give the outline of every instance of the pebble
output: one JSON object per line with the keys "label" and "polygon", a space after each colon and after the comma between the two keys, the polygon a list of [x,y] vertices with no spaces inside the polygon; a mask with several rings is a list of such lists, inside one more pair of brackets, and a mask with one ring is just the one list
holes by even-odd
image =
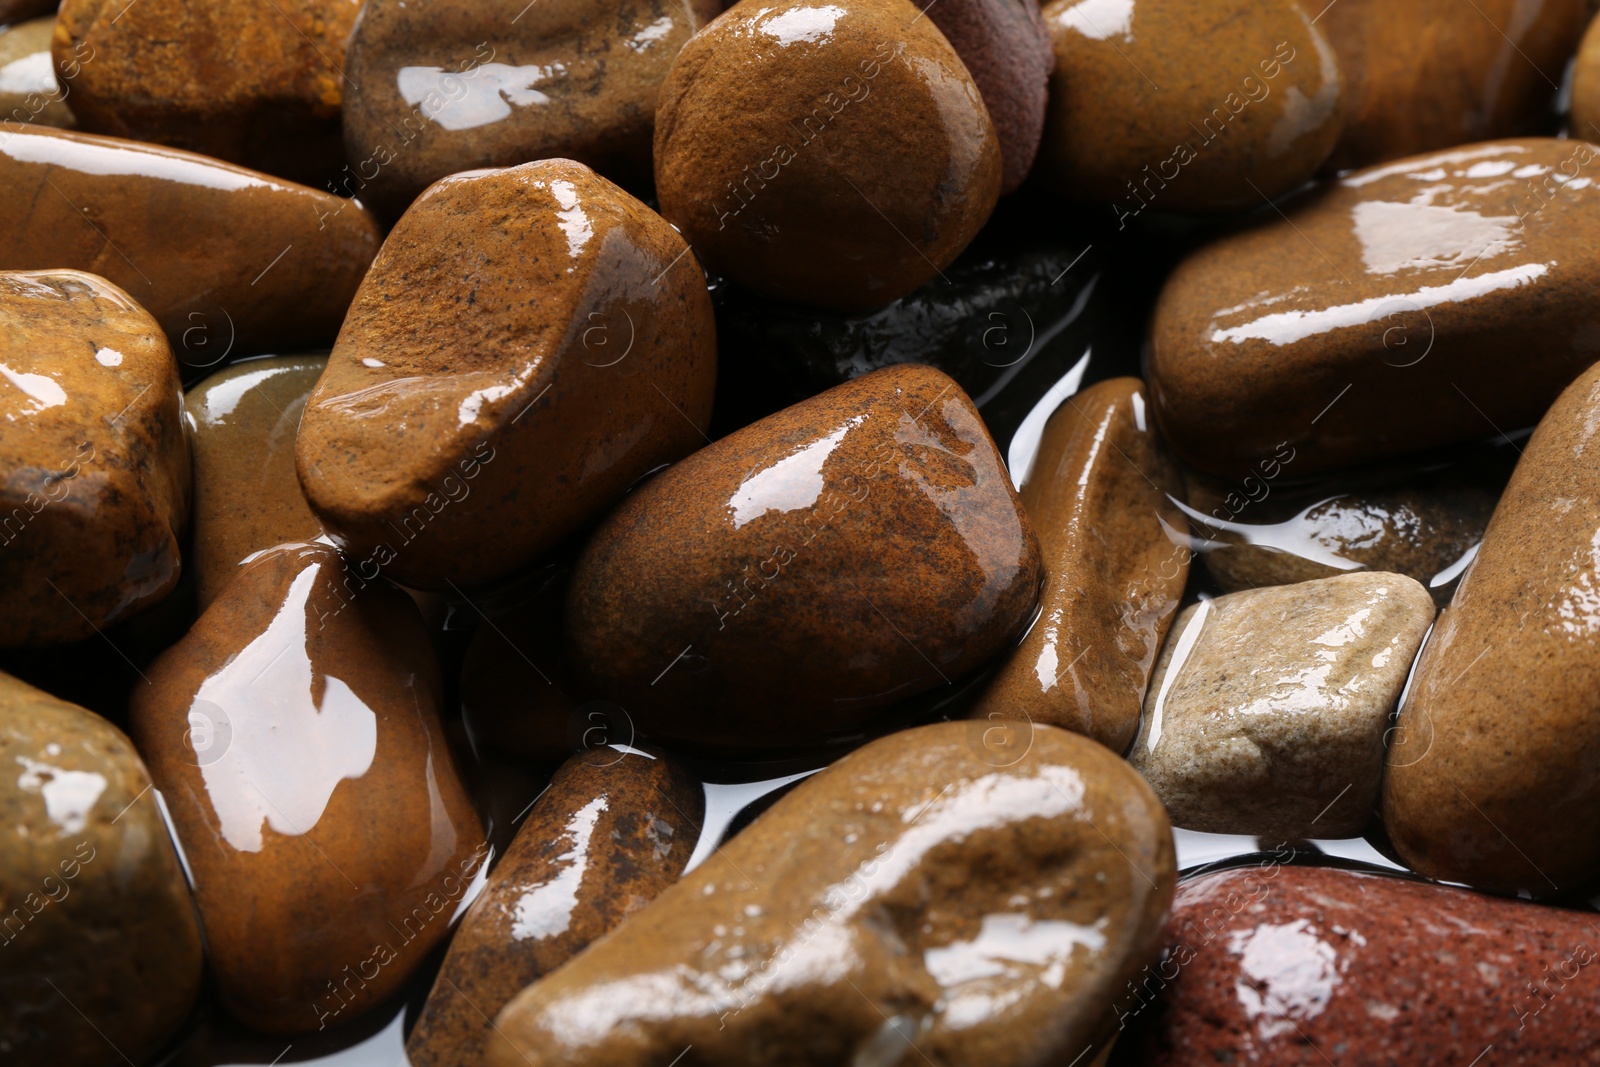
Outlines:
{"label": "pebble", "polygon": [[41,18],[12,25],[0,25],[0,120],[63,128],[73,128],[76,120],[66,101],[70,89],[59,84],[51,51],[54,22],[53,18]]}
{"label": "pebble", "polygon": [[540,797],[454,935],[438,977],[406,1044],[412,1067],[479,1067],[489,1046],[510,1046],[491,1024],[499,1010],[526,987],[551,972],[644,907],[679,878],[694,849],[706,802],[700,783],[660,752],[600,748],[569,759]]}
{"label": "pebble", "polygon": [[1149,687],[1143,724],[1128,759],[1159,795],[1176,827],[1212,833],[1253,835],[1280,841],[1358,836],[1370,819],[1378,798],[1388,726],[1416,654],[1434,617],[1434,604],[1422,585],[1401,575],[1367,572],[1234,593],[1188,607],[1174,625]]}
{"label": "pebble", "polygon": [[124,292],[102,278],[72,270],[0,273],[0,472],[0,646],[61,644],[94,636],[102,628],[160,600],[177,585],[181,563],[180,548],[189,519],[190,460],[181,420],[181,393],[175,360],[157,323]]}
{"label": "pebble", "polygon": [[135,687],[130,711],[131,731],[166,801],[193,876],[213,980],[224,1008],[253,1029],[289,1036],[348,1021],[389,998],[447,935],[453,918],[488,855],[479,820],[456,774],[439,713],[439,677],[427,631],[409,598],[381,581],[364,581],[326,544],[289,544],[267,551],[222,592],[188,634],[145,671],[149,684]]}
{"label": "pebble", "polygon": [[495,1023],[506,1040],[489,1047],[488,1067],[667,1064],[688,1045],[699,1063],[800,1067],[928,1062],[1006,1067],[1068,1062],[1111,1023],[1111,999],[1155,954],[1175,880],[1171,835],[1159,804],[1125,763],[1098,745],[1065,731],[1037,726],[1027,752],[1005,767],[990,763],[966,723],[945,723],[901,732],[859,749],[796,788],[623,927],[514,999]]}
{"label": "pebble", "polygon": [[644,473],[686,455],[703,441],[715,389],[715,322],[702,273],[683,241],[657,214],[579,162],[551,160],[454,176],[434,185],[395,226],[355,299],[299,430],[298,466],[305,497],[330,533],[364,569],[423,589],[487,583],[525,566],[584,524],[595,521]]}
{"label": "pebble", "polygon": [[868,374],[738,431],[669,468],[626,497],[589,540],[574,570],[566,607],[566,633],[578,674],[627,711],[642,733],[732,754],[821,744],[836,733],[855,734],[884,706],[962,677],[1016,640],[1032,616],[1040,584],[1039,545],[992,442],[969,398],[947,375],[908,363]]}
{"label": "pebble", "polygon": [[1339,66],[1327,41],[1294,0],[1138,0],[1056,0],[1044,9],[1056,56],[1041,161],[1052,187],[1073,199],[1110,204],[1121,229],[1144,212],[1211,213],[1253,208],[1309,179],[1336,144],[1342,124]]}
{"label": "pebble", "polygon": [[[1208,243],[1183,261],[1164,286],[1151,326],[1148,379],[1158,421],[1180,458],[1208,472],[1237,479],[1292,451],[1295,478],[1440,445],[1481,438],[1535,422],[1561,389],[1596,359],[1589,294],[1600,273],[1600,253],[1588,233],[1600,224],[1600,149],[1573,140],[1529,139],[1460,147],[1350,174],[1240,233]],[[1516,374],[1506,374],[1507,353],[1516,353]]]}
{"label": "pebble", "polygon": [[1507,893],[1519,890],[1540,898],[1585,886],[1600,875],[1600,841],[1576,830],[1600,819],[1600,777],[1589,754],[1600,741],[1600,462],[1600,368],[1595,366],[1562,393],[1528,443],[1484,537],[1481,549],[1431,636],[1397,723],[1383,794],[1383,822],[1401,858],[1421,874]]}
{"label": "pebble", "polygon": [[1574,62],[1571,93],[1570,116],[1571,133],[1577,140],[1600,141],[1600,22],[1591,21],[1583,37]]}
{"label": "pebble", "polygon": [[50,1064],[60,1067],[101,1067],[119,1061],[118,1052],[142,1064],[154,1056],[186,1020],[200,992],[203,951],[188,890],[144,767],[128,738],[103,718],[0,673],[0,894],[0,1061],[9,1065]]}
{"label": "pebble", "polygon": [[242,561],[258,552],[286,542],[315,540],[323,531],[302,495],[294,464],[296,432],[307,400],[326,363],[326,357],[314,354],[251,360],[220,371],[188,391],[184,405],[190,427],[194,475],[194,545],[191,560],[196,575],[198,606],[203,611],[236,575]]}
{"label": "pebble", "polygon": [[973,719],[1023,719],[1080,732],[1122,754],[1134,737],[1156,657],[1184,592],[1191,553],[1182,533],[1184,517],[1169,498],[1183,495],[1182,479],[1149,422],[1144,387],[1137,378],[1118,378],[1098,384],[1066,400],[1046,424],[1037,459],[1019,494],[1042,544],[1045,578],[1040,617],[971,711]]}
{"label": "pebble", "polygon": [[655,134],[655,179],[663,216],[680,229],[710,270],[761,294],[848,313],[874,310],[910,293],[951,263],[985,223],[1000,193],[1002,162],[995,131],[977,86],[944,35],[907,0],[860,0],[846,7],[820,0],[779,0],[772,4],[737,5],[692,39],[676,60],[662,88]]}

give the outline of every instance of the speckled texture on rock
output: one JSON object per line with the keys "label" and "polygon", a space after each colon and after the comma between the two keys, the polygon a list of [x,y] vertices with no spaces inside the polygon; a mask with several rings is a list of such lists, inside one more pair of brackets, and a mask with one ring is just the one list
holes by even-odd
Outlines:
{"label": "speckled texture on rock", "polygon": [[181,542],[189,516],[190,463],[181,421],[181,393],[174,358],[157,323],[121,290],[98,277],[76,271],[0,272],[0,398],[0,645],[47,645],[83,639],[165,596],[179,580]]}
{"label": "speckled texture on rock", "polygon": [[130,710],[131,731],[164,795],[194,878],[215,989],[229,1013],[256,1029],[289,1035],[348,1021],[393,994],[447,933],[450,919],[486,855],[481,826],[456,773],[437,710],[439,679],[428,634],[410,599],[380,580],[364,582],[325,544],[299,544],[269,550],[228,586],[184,638],[145,672],[150,684],[136,687]]}
{"label": "speckled texture on rock", "polygon": [[359,204],[180,150],[79,133],[0,122],[0,237],[0,269],[81,269],[102,275],[126,290],[162,324],[181,363],[214,365],[220,351],[238,354],[328,345],[380,243],[377,224]]}
{"label": "speckled texture on rock", "polygon": [[1044,9],[1056,56],[1040,164],[1051,185],[1077,200],[1109,203],[1122,224],[1143,212],[1226,212],[1257,206],[1310,178],[1335,144],[1341,127],[1339,68],[1330,45],[1293,0],[1153,0],[1110,5],[1096,0],[1056,0]]}
{"label": "speckled texture on rock", "polygon": [[1591,912],[1557,910],[1394,877],[1312,867],[1267,865],[1226,871],[1187,882],[1178,889],[1162,961],[1141,977],[1142,996],[1129,992],[1116,1009],[1128,1026],[1111,1061],[1115,1067],[1233,1064],[1239,1067],[1326,1067],[1332,1064],[1571,1064],[1595,1062],[1600,1053],[1595,977],[1600,931]]}
{"label": "speckled texture on rock", "polygon": [[340,107],[345,84],[345,41],[362,5],[360,0],[208,0],[204,4],[185,0],[64,0],[56,21],[54,50],[58,64],[91,55],[72,82],[74,110],[84,130],[177,147],[321,186],[341,164]]}
{"label": "speckled texture on rock", "polygon": [[1562,389],[1600,355],[1600,307],[1590,298],[1600,277],[1600,148],[1571,140],[1529,139],[1456,148],[1348,175],[1241,233],[1212,242],[1186,258],[1167,281],[1155,311],[1145,369],[1159,423],[1177,454],[1197,467],[1229,477],[1241,477],[1285,447],[1295,450],[1295,478],[1511,429],[1534,422]]}
{"label": "speckled texture on rock", "polygon": [[994,445],[970,400],[949,377],[927,366],[906,364],[875,371],[739,430],[671,467],[628,496],[593,535],[575,569],[567,599],[566,626],[576,668],[628,711],[642,732],[730,753],[815,744],[837,731],[855,732],[884,706],[963,675],[1013,642],[1032,615],[1041,579],[1039,546]]}
{"label": "speckled texture on rock", "polygon": [[857,0],[847,7],[816,0],[782,0],[772,5],[735,5],[683,49],[662,88],[655,135],[655,178],[663,215],[677,226],[710,268],[753,292],[839,311],[870,311],[908,294],[950,264],[987,220],[999,195],[1002,165],[994,128],[977,86],[944,35],[907,0]]}
{"label": "speckled texture on rock", "polygon": [[349,73],[354,83],[345,110],[346,167],[341,192],[368,200],[395,217],[432,181],[474,167],[507,166],[556,157],[576,159],[629,188],[648,186],[655,109],[662,82],[682,45],[716,13],[706,0],[538,0],[432,0],[424,4],[399,0],[369,0],[350,43]]}
{"label": "speckled texture on rock", "polygon": [[1529,442],[1485,534],[1481,549],[1429,640],[1398,722],[1383,794],[1383,820],[1399,854],[1421,874],[1504,892],[1524,890],[1538,897],[1577,889],[1600,879],[1600,839],[1583,829],[1600,823],[1600,778],[1594,753],[1600,746],[1600,521],[1600,372],[1600,365],[1585,372],[1554,404]]}
{"label": "speckled texture on rock", "polygon": [[734,839],[613,934],[513,1000],[496,1021],[508,1041],[490,1047],[490,1067],[643,1067],[668,1063],[691,1044],[693,1061],[705,1067],[829,1067],[841,1064],[984,1064],[1001,1067],[1068,1062],[1113,1022],[1108,1006],[1123,983],[1154,957],[1175,879],[1170,829],[1156,799],[1121,759],[1085,738],[1049,727],[1036,727],[1028,751],[1007,766],[995,766],[973,739],[972,723],[945,723],[896,733],[852,753],[794,789]]}
{"label": "speckled texture on rock", "polygon": [[1143,723],[1128,760],[1151,784],[1176,826],[1205,832],[1254,835],[1282,840],[1357,836],[1370,819],[1378,799],[1387,727],[1416,653],[1435,615],[1432,600],[1420,584],[1401,575],[1367,572],[1234,593],[1187,608],[1172,629],[1149,688]]}
{"label": "speckled texture on rock", "polygon": [[704,794],[698,781],[661,753],[643,754],[601,748],[570,758],[542,794],[454,936],[434,987],[405,1046],[412,1067],[480,1067],[487,1048],[509,1043],[493,1031],[490,1021],[518,992],[566,962],[650,902],[679,877],[694,850],[704,815]]}
{"label": "speckled texture on rock", "polygon": [[249,555],[285,542],[314,540],[323,530],[303,498],[295,468],[295,436],[305,404],[327,361],[324,355],[312,354],[250,361],[224,369],[188,391],[185,402],[194,459],[194,536],[193,559],[199,607],[202,611],[237,574],[239,564]]}
{"label": "speckled texture on rock", "polygon": [[[1547,130],[1553,119],[1552,101],[1589,16],[1585,0],[1473,0],[1469,9],[1456,0],[1341,0],[1330,6],[1326,0],[1298,0],[1333,45],[1344,79],[1345,115],[1343,135],[1327,165],[1329,169],[1348,169],[1455,145]],[[1600,139],[1600,133],[1574,129],[1574,137]]]}
{"label": "speckled texture on rock", "polygon": [[118,1051],[141,1064],[156,1053],[186,1019],[200,990],[202,961],[200,937],[184,877],[138,755],[125,735],[100,717],[0,673],[0,961],[0,1063],[8,1067],[101,1067],[118,1061]]}
{"label": "speckled texture on rock", "polygon": [[1040,539],[1045,577],[1041,616],[970,713],[974,719],[1024,719],[1082,732],[1121,754],[1134,738],[1155,658],[1183,595],[1191,554],[1188,545],[1168,533],[1183,528],[1183,515],[1168,497],[1184,495],[1181,478],[1149,423],[1142,383],[1130,377],[1100,383],[1065,401],[1047,423],[1035,463],[1019,494]]}
{"label": "speckled texture on rock", "polygon": [[[71,86],[63,87],[57,79],[55,64],[51,56],[51,42],[54,26],[54,19],[44,18],[7,26],[0,17],[0,119],[70,129],[75,123],[74,115],[66,102]],[[68,66],[69,74],[78,66]]]}

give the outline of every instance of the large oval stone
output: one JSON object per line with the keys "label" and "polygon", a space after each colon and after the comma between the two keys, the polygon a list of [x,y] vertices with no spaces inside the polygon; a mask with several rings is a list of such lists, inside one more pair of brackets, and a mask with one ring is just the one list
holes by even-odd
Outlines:
{"label": "large oval stone", "polygon": [[256,1029],[294,1035],[345,1022],[395,993],[446,933],[488,851],[477,816],[458,778],[438,714],[439,678],[427,630],[409,598],[380,580],[364,582],[325,544],[299,544],[269,550],[228,586],[184,638],[152,665],[130,704],[131,730],[165,797],[191,870],[217,992],[231,1014]]}
{"label": "large oval stone", "polygon": [[1167,282],[1153,316],[1147,374],[1159,423],[1181,458],[1214,473],[1240,478],[1284,450],[1293,450],[1295,477],[1436,445],[1482,437],[1535,422],[1563,387],[1600,355],[1600,311],[1589,296],[1600,275],[1600,247],[1589,237],[1600,224],[1600,149],[1582,142],[1529,139],[1457,148],[1347,175],[1236,235],[1210,243],[1184,260]]}
{"label": "large oval stone", "polygon": [[1489,524],[1480,550],[1422,653],[1407,700],[1401,708],[1383,791],[1383,820],[1399,854],[1421,874],[1505,892],[1521,890],[1539,897],[1577,889],[1600,877],[1600,841],[1575,829],[1600,819],[1600,775],[1590,754],[1600,743],[1600,527],[1600,370],[1599,365],[1586,372],[1564,392],[1538,426]]}
{"label": "large oval stone", "polygon": [[973,403],[951,379],[932,368],[908,363],[863,376],[740,430],[673,466],[624,499],[583,549],[568,592],[566,627],[577,668],[632,715],[641,731],[710,748],[745,751],[819,743],[831,732],[856,730],[884,705],[958,678],[1004,648],[1028,622],[1039,592],[1039,544]]}
{"label": "large oval stone", "polygon": [[858,750],[786,795],[751,826],[613,934],[513,1000],[496,1021],[506,1041],[492,1044],[486,1062],[493,1067],[574,1067],[583,1064],[635,1067],[669,1063],[689,1045],[700,1063],[800,1067],[923,1062],[1012,1066],[1069,1062],[1111,1026],[1110,1002],[1141,965],[1152,961],[1175,880],[1170,832],[1161,806],[1123,761],[1086,738],[1038,726],[1025,753],[996,767],[965,723],[946,723],[897,733]]}
{"label": "large oval stone", "polygon": [[381,568],[407,584],[428,588],[488,581],[520,568],[605,510],[643,473],[685,455],[704,440],[715,386],[715,324],[701,269],[675,230],[638,201],[576,161],[549,160],[504,170],[470,172],[437,182],[396,225],[358,294],[302,421],[297,445],[300,478],[311,507],[369,578]]}

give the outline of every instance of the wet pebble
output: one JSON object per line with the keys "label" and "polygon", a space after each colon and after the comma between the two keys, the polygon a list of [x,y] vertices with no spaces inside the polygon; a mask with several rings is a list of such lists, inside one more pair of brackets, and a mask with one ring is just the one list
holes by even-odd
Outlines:
{"label": "wet pebble", "polygon": [[[54,19],[44,18],[8,25],[0,17],[0,119],[63,128],[73,128],[76,120],[66,100],[71,88],[60,85],[51,53]],[[67,72],[72,72],[77,67],[69,66]]]}

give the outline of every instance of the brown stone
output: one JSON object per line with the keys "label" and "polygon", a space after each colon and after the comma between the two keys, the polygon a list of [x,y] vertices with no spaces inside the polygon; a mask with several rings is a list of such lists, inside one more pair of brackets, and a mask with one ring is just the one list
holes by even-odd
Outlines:
{"label": "brown stone", "polygon": [[458,175],[434,186],[397,224],[357,295],[325,372],[308,404],[298,439],[298,468],[308,502],[368,579],[381,569],[409,585],[431,588],[487,582],[524,566],[612,504],[641,474],[686,454],[704,440],[715,384],[715,324],[702,273],[682,239],[658,215],[586,167],[569,160],[546,160],[514,168]]}
{"label": "brown stone", "polygon": [[1123,1032],[1111,1064],[1153,1067],[1204,1064],[1272,1065],[1381,1064],[1572,1064],[1593,1062],[1600,1053],[1600,1003],[1593,974],[1600,937],[1594,914],[1539,906],[1388,876],[1268,863],[1212,874],[1179,886],[1161,960],[1132,981],[1116,1009]]}
{"label": "brown stone", "polygon": [[127,291],[162,324],[181,363],[213,366],[222,355],[329,345],[380,242],[376,222],[359,204],[190,153],[99,136],[0,122],[0,237],[0,269],[80,269],[102,275]]}
{"label": "brown stone", "polygon": [[818,744],[839,731],[856,732],[884,705],[959,678],[1011,644],[1031,619],[1040,583],[1040,548],[996,449],[972,402],[953,380],[931,367],[905,363],[857,378],[733,433],[663,472],[624,499],[590,540],[575,569],[567,599],[566,628],[578,673],[627,710],[643,733],[733,752]]}
{"label": "brown stone", "polygon": [[11,24],[38,17],[47,16],[53,13],[57,6],[58,0],[0,0],[0,24]]}
{"label": "brown stone", "polygon": [[[1580,142],[1530,139],[1458,148],[1344,176],[1245,230],[1202,247],[1183,261],[1167,281],[1153,316],[1147,374],[1158,422],[1179,457],[1207,471],[1237,478],[1290,451],[1296,478],[1423,448],[1494,435],[1535,421],[1565,385],[1600,355],[1600,317],[1590,296],[1600,276],[1600,248],[1590,235],[1600,224],[1600,150]],[[1505,370],[1514,353],[1516,373]]]}
{"label": "brown stone", "polygon": [[181,540],[189,519],[190,459],[181,421],[181,393],[175,361],[158,324],[123,291],[99,277],[70,270],[0,273],[0,468],[5,480],[0,485],[0,645],[47,645],[79,640],[165,596],[179,580]]}
{"label": "brown stone", "polygon": [[704,796],[700,783],[660,753],[646,754],[604,748],[573,757],[563,766],[527,817],[511,847],[495,867],[481,895],[467,911],[405,1048],[413,1067],[479,1067],[489,1046],[510,1046],[490,1025],[497,1013],[524,988],[553,971],[650,902],[680,876],[694,849],[704,814]]}
{"label": "brown stone", "polygon": [[0,119],[63,128],[73,127],[76,119],[67,104],[68,88],[60,84],[50,50],[54,21],[49,17],[7,26],[0,23]]}
{"label": "brown stone", "polygon": [[57,18],[54,49],[58,63],[67,64],[91,55],[72,82],[74,110],[85,130],[181,148],[320,186],[342,162],[339,118],[344,85],[345,40],[362,6],[361,0],[214,0],[199,4],[181,0],[64,0]]}
{"label": "brown stone", "polygon": [[229,1013],[256,1029],[293,1035],[348,1021],[393,994],[441,940],[486,854],[480,822],[457,777],[438,712],[439,681],[428,634],[409,598],[381,581],[362,582],[327,545],[300,543],[267,551],[223,591],[186,637],[147,670],[149,685],[135,687],[130,727],[165,797],[193,875],[215,988]]}
{"label": "brown stone", "polygon": [[326,357],[315,354],[248,361],[218,372],[188,391],[185,402],[194,459],[194,559],[198,604],[203,611],[235,576],[242,561],[256,552],[287,542],[314,540],[323,531],[301,493],[294,462],[296,432],[307,400],[326,363]]}
{"label": "brown stone", "polygon": [[396,0],[369,0],[350,44],[349,74],[353,83],[345,114],[346,167],[339,192],[359,196],[395,217],[429,184],[446,175],[478,167],[504,167],[542,159],[570,157],[633,189],[648,185],[656,100],[667,71],[684,43],[717,13],[709,0],[538,0],[432,0],[424,5]]}
{"label": "brown stone", "polygon": [[735,6],[685,46],[662,88],[655,135],[655,179],[662,210],[712,270],[759,294],[841,311],[872,311],[908,294],[950,264],[986,221],[999,195],[1002,163],[995,131],[977,86],[944,35],[907,0],[860,0],[845,7],[817,0],[781,0],[773,4]]}
{"label": "brown stone", "polygon": [[1139,0],[1139,4],[1080,0],[1056,0],[1045,7],[1045,20],[1054,42],[1056,59],[1040,162],[1052,186],[1076,200],[1111,203],[1121,227],[1143,212],[1230,212],[1259,205],[1309,179],[1335,145],[1341,126],[1340,70],[1328,42],[1293,0]]}
{"label": "brown stone", "polygon": [[127,1057],[141,1064],[156,1053],[186,1019],[199,993],[202,970],[201,942],[185,880],[139,756],[125,735],[100,717],[0,673],[0,960],[0,1062],[10,1067],[47,1063],[64,1067],[103,1067]]}
{"label": "brown stone", "polygon": [[1155,658],[1184,593],[1191,553],[1181,533],[1184,517],[1169,497],[1182,497],[1182,480],[1150,423],[1142,383],[1130,377],[1102,382],[1065,401],[1046,425],[1037,457],[1019,493],[1040,539],[1045,578],[1040,617],[970,713],[974,719],[1024,719],[1084,733],[1121,754],[1134,738]]}
{"label": "brown stone", "polygon": [[1499,891],[1524,890],[1537,897],[1580,888],[1600,877],[1600,840],[1578,829],[1600,821],[1600,777],[1591,754],[1600,742],[1600,527],[1600,367],[1590,369],[1562,394],[1533,434],[1489,525],[1480,550],[1422,653],[1393,738],[1383,796],[1383,821],[1401,857],[1422,874]]}
{"label": "brown stone", "polygon": [[[1334,47],[1344,79],[1345,117],[1343,136],[1328,163],[1329,169],[1346,169],[1471,142],[1549,130],[1554,119],[1552,101],[1589,16],[1586,0],[1474,0],[1469,12],[1456,0],[1337,0],[1299,0]],[[1600,139],[1600,133],[1574,129],[1577,137]]]}
{"label": "brown stone", "polygon": [[1573,70],[1570,111],[1571,133],[1579,139],[1600,141],[1600,28],[1600,22],[1591,21],[1580,43]]}
{"label": "brown stone", "polygon": [[1155,955],[1175,876],[1170,830],[1159,804],[1124,761],[1085,738],[1049,727],[1035,727],[1029,749],[1006,766],[995,766],[967,723],[945,723],[897,733],[858,750],[799,786],[617,932],[519,995],[496,1019],[505,1041],[492,1043],[486,1062],[490,1067],[552,1067],[585,1064],[631,1067],[666,1064],[691,1045],[695,1063],[752,1067],[830,1067],[840,1064],[979,1063],[1000,1067],[1069,1062],[1114,1022],[1108,1010],[1117,990]]}

